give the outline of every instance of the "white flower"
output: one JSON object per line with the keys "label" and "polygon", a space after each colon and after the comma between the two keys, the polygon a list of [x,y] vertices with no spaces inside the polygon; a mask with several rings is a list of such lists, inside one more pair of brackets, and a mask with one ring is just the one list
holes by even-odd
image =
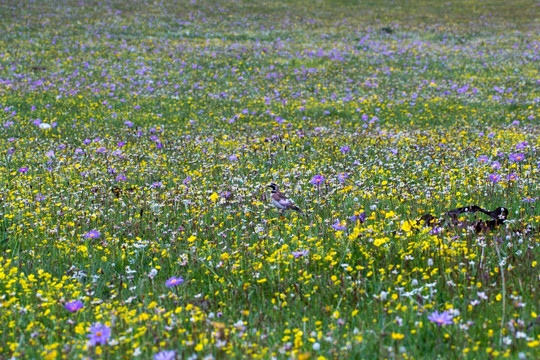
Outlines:
{"label": "white flower", "polygon": [[320,344],[318,342],[314,342],[316,343],[313,343],[312,347],[314,351],[319,351],[320,349]]}
{"label": "white flower", "polygon": [[51,129],[51,125],[47,123],[40,123],[39,126],[39,128],[43,130],[47,130]]}
{"label": "white flower", "polygon": [[153,267],[148,275],[149,278],[152,279],[156,276],[158,272],[157,269],[154,268]]}

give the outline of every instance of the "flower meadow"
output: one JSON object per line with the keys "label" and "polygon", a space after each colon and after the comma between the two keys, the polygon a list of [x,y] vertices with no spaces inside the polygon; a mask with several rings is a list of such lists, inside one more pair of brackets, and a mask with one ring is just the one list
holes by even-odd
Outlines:
{"label": "flower meadow", "polygon": [[[408,2],[288,1],[52,1],[0,4],[0,322],[0,359],[380,359],[488,359],[501,358],[534,359],[540,357],[540,99],[538,3],[530,0],[445,2],[422,0]],[[485,214],[465,212],[432,225],[425,216],[444,218],[450,210],[473,205],[488,209],[508,208],[507,220],[488,227],[474,225],[490,219]],[[281,212],[270,204],[272,182],[302,210]]]}

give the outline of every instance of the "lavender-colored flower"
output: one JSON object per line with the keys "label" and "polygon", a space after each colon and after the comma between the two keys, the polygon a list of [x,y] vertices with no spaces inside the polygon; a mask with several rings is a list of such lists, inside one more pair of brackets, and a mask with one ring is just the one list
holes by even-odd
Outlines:
{"label": "lavender-colored flower", "polygon": [[75,312],[83,308],[84,304],[81,301],[77,300],[73,300],[75,301],[71,301],[65,304],[64,308],[71,312]]}
{"label": "lavender-colored flower", "polygon": [[314,176],[310,182],[310,183],[314,185],[318,185],[324,182],[325,180],[324,176],[320,175],[315,175],[317,176]]}
{"label": "lavender-colored flower", "polygon": [[168,287],[174,287],[183,283],[184,281],[185,280],[181,277],[172,277],[167,280],[166,279],[165,285]]}
{"label": "lavender-colored flower", "polygon": [[346,146],[341,147],[340,151],[343,153],[346,153],[350,151],[350,147],[348,145],[344,145]]}
{"label": "lavender-colored flower", "polygon": [[340,173],[339,175],[338,173],[338,180],[341,184],[342,183],[348,178],[348,175],[344,173]]}
{"label": "lavender-colored flower", "polygon": [[452,318],[453,320],[453,316],[447,311],[440,313],[437,310],[430,315],[428,316],[428,320],[435,323],[439,326],[444,325],[452,325],[453,323]]}
{"label": "lavender-colored flower", "polygon": [[511,154],[510,153],[509,159],[514,162],[518,162],[524,159],[525,157],[526,156],[522,153],[515,153]]}
{"label": "lavender-colored flower", "polygon": [[26,173],[28,171],[28,167],[21,167],[21,168],[17,170],[21,173]]}
{"label": "lavender-colored flower", "polygon": [[111,331],[110,327],[100,323],[94,323],[89,329],[90,335],[89,333],[87,337],[91,340],[89,342],[90,346],[94,346],[98,344],[105,345],[107,341],[111,335]]}
{"label": "lavender-colored flower", "polygon": [[531,203],[536,201],[538,199],[534,198],[527,197],[527,198],[522,199],[522,202]]}
{"label": "lavender-colored flower", "polygon": [[346,226],[342,225],[339,220],[340,219],[336,219],[335,223],[332,226],[333,229],[337,231],[342,231],[346,230]]}
{"label": "lavender-colored flower", "polygon": [[162,182],[155,182],[150,186],[153,188],[161,188],[163,186]]}
{"label": "lavender-colored flower", "polygon": [[365,221],[366,216],[365,212],[360,213],[356,212],[355,213],[353,216],[349,217],[350,220],[355,222],[359,221],[360,223],[364,223]]}
{"label": "lavender-colored flower", "polygon": [[127,127],[131,128],[134,124],[130,121],[125,121],[124,123]]}
{"label": "lavender-colored flower", "polygon": [[83,142],[84,145],[87,145],[91,143],[91,140],[89,139],[85,139]]}
{"label": "lavender-colored flower", "polygon": [[91,230],[84,234],[83,237],[87,239],[96,239],[100,237],[101,233],[98,231],[94,229],[95,230]]}
{"label": "lavender-colored flower", "polygon": [[164,350],[154,355],[154,360],[174,360],[176,356],[176,352],[173,350]]}
{"label": "lavender-colored flower", "polygon": [[121,174],[116,177],[116,181],[125,181],[126,179],[126,177],[122,174]]}
{"label": "lavender-colored flower", "polygon": [[496,183],[500,182],[501,180],[501,178],[499,174],[497,174],[493,173],[495,174],[490,174],[489,179],[491,182]]}
{"label": "lavender-colored flower", "polygon": [[50,158],[56,157],[55,156],[55,155],[54,151],[50,150],[52,151],[48,151],[45,155]]}
{"label": "lavender-colored flower", "polygon": [[516,181],[518,179],[518,175],[514,173],[510,173],[507,177],[507,180],[510,181]]}
{"label": "lavender-colored flower", "polygon": [[483,155],[479,157],[478,158],[477,160],[481,163],[485,163],[489,161],[489,158],[487,156]]}
{"label": "lavender-colored flower", "polygon": [[523,142],[516,144],[516,146],[515,146],[517,150],[521,150],[525,148],[527,145],[528,147],[528,142]]}
{"label": "lavender-colored flower", "polygon": [[238,156],[234,154],[228,157],[229,161],[236,161],[238,158]]}
{"label": "lavender-colored flower", "polygon": [[307,250],[297,251],[292,251],[292,253],[291,253],[294,257],[296,259],[302,256],[304,256],[308,255],[309,251],[309,250],[305,249]]}
{"label": "lavender-colored flower", "polygon": [[435,226],[437,227],[435,227],[429,231],[429,234],[432,235],[436,235],[443,231],[444,229],[441,227]]}
{"label": "lavender-colored flower", "polygon": [[118,141],[117,147],[122,148],[125,144],[125,142],[121,141],[119,143]]}
{"label": "lavender-colored flower", "polygon": [[495,161],[491,164],[491,168],[495,170],[497,170],[501,168],[501,164],[497,161]]}

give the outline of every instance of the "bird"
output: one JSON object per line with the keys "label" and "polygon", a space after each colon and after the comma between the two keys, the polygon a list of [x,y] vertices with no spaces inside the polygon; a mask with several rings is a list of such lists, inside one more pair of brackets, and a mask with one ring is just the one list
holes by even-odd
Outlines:
{"label": "bird", "polygon": [[281,213],[287,210],[294,210],[298,212],[302,212],[302,210],[298,207],[282,193],[279,191],[278,187],[274,182],[267,186],[272,189],[271,201],[274,206],[279,209]]}

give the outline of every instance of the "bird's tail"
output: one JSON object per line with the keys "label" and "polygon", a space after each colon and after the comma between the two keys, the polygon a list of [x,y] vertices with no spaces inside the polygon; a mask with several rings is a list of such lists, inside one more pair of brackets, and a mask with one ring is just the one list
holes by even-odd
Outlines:
{"label": "bird's tail", "polygon": [[295,205],[293,205],[289,208],[296,211],[300,213],[302,213],[302,210]]}

